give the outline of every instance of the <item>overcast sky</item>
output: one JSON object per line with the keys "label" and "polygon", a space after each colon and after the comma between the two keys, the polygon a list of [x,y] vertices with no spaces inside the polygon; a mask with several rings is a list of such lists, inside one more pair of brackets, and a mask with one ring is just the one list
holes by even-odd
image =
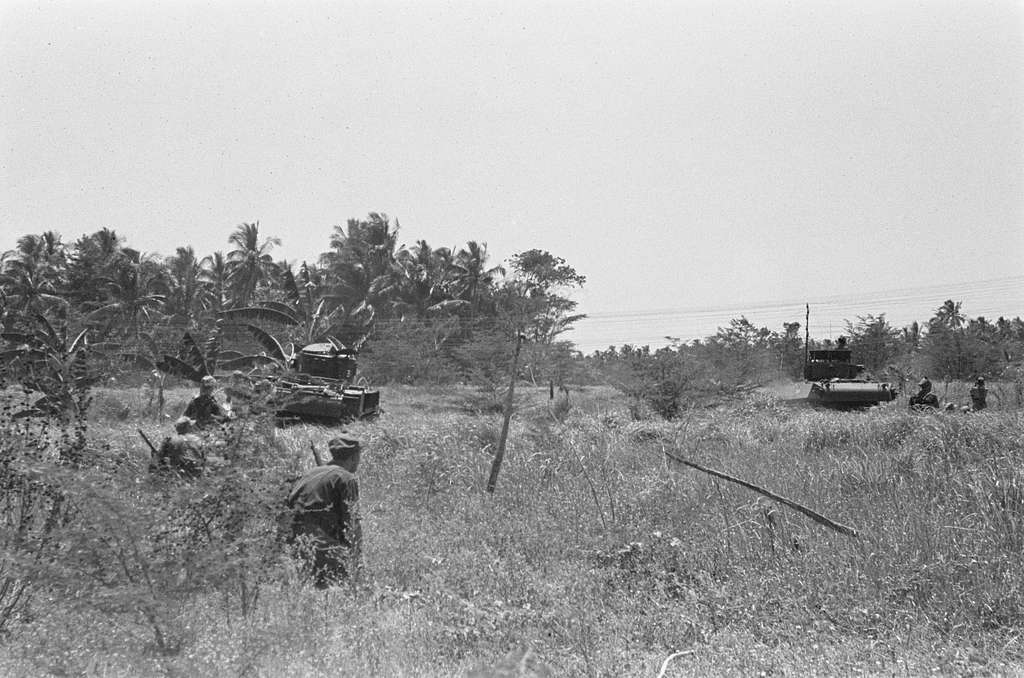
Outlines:
{"label": "overcast sky", "polygon": [[728,2],[214,2],[0,2],[0,251],[24,233],[55,229],[68,241],[107,226],[126,236],[129,246],[166,255],[189,243],[202,255],[222,248],[238,223],[259,220],[263,233],[283,239],[278,258],[313,259],[326,248],[332,226],[377,210],[400,220],[402,242],[455,247],[483,240],[496,260],[535,247],[563,257],[589,280],[575,297],[592,317],[573,335],[584,349],[708,333],[738,314],[777,329],[783,320],[802,320],[804,300],[811,301],[815,333],[839,331],[842,317],[886,312],[897,321],[925,320],[947,296],[962,299],[968,315],[1024,314],[1024,16],[1020,2]]}

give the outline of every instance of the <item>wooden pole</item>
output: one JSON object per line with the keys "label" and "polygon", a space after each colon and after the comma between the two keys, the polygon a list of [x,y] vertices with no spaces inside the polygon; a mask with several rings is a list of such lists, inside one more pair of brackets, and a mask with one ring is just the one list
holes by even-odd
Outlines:
{"label": "wooden pole", "polygon": [[516,379],[519,355],[523,338],[521,334],[517,333],[515,347],[512,361],[510,381],[504,405],[504,418],[498,444],[492,464],[487,486],[487,492],[492,493],[494,492],[505,452],[510,420],[512,413],[514,389]]}
{"label": "wooden pole", "polygon": [[809,303],[806,304],[805,329],[805,346],[804,369],[805,375],[807,368],[808,363],[809,343]]}
{"label": "wooden pole", "polygon": [[678,456],[663,449],[664,454],[675,461],[713,476],[735,483],[759,493],[782,504],[800,512],[817,522],[837,532],[855,537],[859,536],[856,529],[834,521],[811,509],[796,502],[749,482],[713,469],[708,468]]}

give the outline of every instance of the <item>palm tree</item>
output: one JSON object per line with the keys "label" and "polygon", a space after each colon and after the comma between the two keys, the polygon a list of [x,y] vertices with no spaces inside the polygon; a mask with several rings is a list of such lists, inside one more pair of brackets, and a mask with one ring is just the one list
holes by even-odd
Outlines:
{"label": "palm tree", "polygon": [[201,269],[201,278],[204,284],[208,286],[210,293],[213,311],[220,311],[227,300],[226,295],[228,287],[229,263],[222,251],[216,251],[210,256],[205,257],[200,263]]}
{"label": "palm tree", "polygon": [[20,313],[38,313],[50,308],[64,307],[68,304],[61,294],[63,280],[58,270],[48,265],[43,261],[31,255],[24,255],[5,259],[0,277],[0,286],[6,298],[5,306]]}
{"label": "palm tree", "polygon": [[486,243],[481,244],[474,241],[469,241],[465,249],[460,249],[455,258],[455,287],[457,297],[469,302],[473,311],[479,311],[484,294],[492,289],[497,279],[507,273],[501,265],[487,268],[488,255]]}
{"label": "palm tree", "polygon": [[228,253],[228,283],[233,296],[233,305],[244,306],[252,301],[259,286],[272,281],[276,266],[269,252],[273,247],[281,244],[280,238],[266,238],[261,242],[259,236],[259,222],[251,223],[242,223],[229,237],[229,244],[235,245],[235,249]]}
{"label": "palm tree", "polygon": [[6,305],[20,312],[41,312],[47,308],[66,307],[66,300],[60,295],[65,282],[66,253],[59,235],[51,230],[39,235],[23,235],[16,241],[16,248],[0,256],[0,285],[6,297]]}
{"label": "palm tree", "polygon": [[31,234],[21,236],[17,241],[15,250],[6,253],[4,257],[31,258],[61,272],[66,264],[66,249],[61,240],[61,236],[53,231],[47,231],[39,235]]}
{"label": "palm tree", "polygon": [[[234,321],[254,321],[263,325],[269,322],[292,328],[289,332],[289,338],[300,345],[336,339],[358,350],[367,337],[375,316],[373,309],[364,303],[347,308],[340,297],[329,293],[329,289],[324,283],[323,273],[316,267],[303,262],[295,275],[289,266],[284,268],[279,280],[285,301],[265,300],[248,307],[235,307],[218,313],[219,318]],[[250,325],[249,329],[261,342],[265,343],[264,333],[257,327]]]}
{"label": "palm tree", "polygon": [[137,337],[140,329],[139,323],[140,319],[148,320],[165,305],[166,299],[164,292],[167,286],[162,267],[152,257],[132,251],[119,257],[112,267],[113,273],[101,281],[108,297],[106,301],[88,315],[87,319],[107,318],[109,322],[108,329],[116,322],[118,326],[126,328],[126,336]]}
{"label": "palm tree", "polygon": [[111,268],[122,251],[121,239],[113,230],[105,228],[80,238],[75,244],[67,266],[67,284],[69,295],[79,302],[99,302],[104,298],[103,290],[95,283],[111,275]]}
{"label": "palm tree", "polygon": [[432,249],[425,240],[419,240],[415,246],[407,250],[402,250],[397,257],[395,297],[391,302],[391,307],[399,317],[413,316],[421,318],[434,313],[453,310],[468,305],[467,301],[454,299],[452,292],[453,275],[455,268],[450,248]]}
{"label": "palm tree", "polygon": [[366,221],[349,219],[345,227],[335,225],[330,240],[330,251],[321,256],[321,265],[327,272],[334,294],[342,299],[346,307],[354,308],[365,303],[374,307],[387,305],[395,289],[396,269],[396,256],[402,248],[398,248],[397,239],[399,225],[396,220],[393,229],[386,214],[371,213]]}
{"label": "palm tree", "polygon": [[204,282],[202,261],[197,258],[193,246],[177,247],[176,254],[168,260],[168,271],[170,279],[170,291],[167,302],[167,312],[185,317],[189,323],[193,322],[202,311],[210,307],[213,300],[212,287]]}
{"label": "palm tree", "polygon": [[965,317],[961,310],[962,302],[954,302],[951,300],[946,300],[942,306],[937,309],[934,319],[941,326],[956,330],[963,328],[965,321]]}

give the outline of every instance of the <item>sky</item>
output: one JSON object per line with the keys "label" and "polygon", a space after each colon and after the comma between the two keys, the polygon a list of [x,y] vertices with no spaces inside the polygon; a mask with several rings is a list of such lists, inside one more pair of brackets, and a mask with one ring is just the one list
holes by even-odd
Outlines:
{"label": "sky", "polygon": [[167,255],[183,244],[202,254],[228,249],[227,237],[239,223],[259,221],[262,234],[282,238],[274,257],[298,262],[326,251],[332,227],[380,211],[400,222],[400,241],[458,248],[470,240],[485,242],[494,262],[537,247],[562,257],[588,280],[572,296],[588,316],[569,336],[585,351],[626,343],[655,345],[710,334],[736,316],[779,330],[783,321],[801,321],[810,302],[812,335],[834,336],[859,315],[886,313],[896,324],[927,319],[947,297],[961,301],[968,316],[1024,315],[1024,5],[1020,2],[799,1],[351,2],[32,2],[0,0],[0,252],[25,233],[57,230],[67,242],[106,226],[137,249]]}

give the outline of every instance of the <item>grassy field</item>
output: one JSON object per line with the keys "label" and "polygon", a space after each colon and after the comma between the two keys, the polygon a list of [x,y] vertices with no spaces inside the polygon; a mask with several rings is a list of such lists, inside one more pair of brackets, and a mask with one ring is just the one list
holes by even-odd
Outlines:
{"label": "grassy field", "polygon": [[[479,411],[472,391],[386,388],[380,420],[349,427],[367,445],[360,471],[366,576],[352,585],[322,593],[303,584],[290,558],[255,552],[291,477],[312,464],[309,443],[323,446],[335,431],[303,425],[277,431],[263,424],[245,427],[223,451],[232,465],[190,487],[157,487],[147,476],[137,427],[159,438],[170,429],[147,412],[139,389],[101,390],[95,394],[87,434],[95,468],[74,481],[91,531],[69,532],[49,585],[39,585],[30,605],[2,638],[1,675],[334,676],[450,676],[473,675],[657,676],[671,654],[663,675],[1024,675],[1024,415],[1006,408],[980,414],[912,414],[898,404],[864,413],[829,413],[788,406],[764,393],[727,407],[696,411],[676,422],[632,421],[614,391],[586,388],[552,410],[543,391],[522,393],[496,493],[483,491],[501,417]],[[189,540],[180,528],[151,534],[180,507],[208,504],[237,484],[260,496],[228,496],[223,533],[253,538],[205,546],[205,560],[185,548],[133,551],[130,545]],[[859,530],[859,538],[836,534],[747,490],[677,466],[663,455],[664,449],[752,481]],[[128,563],[61,565],[90,550],[91,538]],[[192,392],[171,391],[167,411],[179,413]],[[494,667],[524,658],[525,671],[502,673]]]}

